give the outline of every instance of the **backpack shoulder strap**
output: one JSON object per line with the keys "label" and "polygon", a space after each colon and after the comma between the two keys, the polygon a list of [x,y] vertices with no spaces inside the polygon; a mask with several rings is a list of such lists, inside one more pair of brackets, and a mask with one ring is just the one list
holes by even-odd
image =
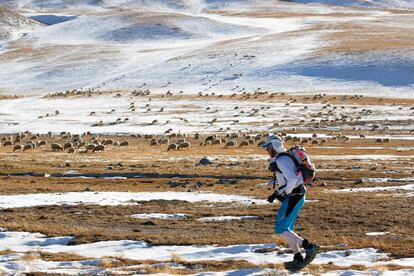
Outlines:
{"label": "backpack shoulder strap", "polygon": [[301,166],[300,165],[298,161],[293,155],[292,152],[291,154],[289,149],[287,152],[283,152],[278,154],[277,158],[281,157],[282,156],[287,156],[291,158],[291,159],[294,163],[297,168]]}

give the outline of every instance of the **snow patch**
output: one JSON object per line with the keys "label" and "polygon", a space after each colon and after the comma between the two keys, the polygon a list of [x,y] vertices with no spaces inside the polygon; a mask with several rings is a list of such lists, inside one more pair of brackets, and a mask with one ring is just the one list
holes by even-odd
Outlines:
{"label": "snow patch", "polygon": [[330,190],[326,192],[330,192],[343,193],[354,192],[369,192],[388,191],[399,191],[397,190],[406,191],[413,191],[414,189],[414,184],[406,184],[408,185],[392,186],[376,187],[356,188],[345,189],[337,190]]}
{"label": "snow patch", "polygon": [[191,216],[187,214],[179,214],[181,213],[175,214],[156,213],[150,213],[146,214],[135,214],[130,216],[137,219],[185,219]]}
{"label": "snow patch", "polygon": [[140,192],[136,193],[130,192],[70,192],[68,193],[42,193],[34,194],[12,195],[6,195],[0,196],[0,208],[16,208],[49,205],[68,205],[91,204],[116,206],[117,205],[133,205],[140,201],[163,200],[178,200],[190,202],[224,202],[246,204],[268,204],[267,201],[244,196],[225,194],[208,193],[188,192]]}
{"label": "snow patch", "polygon": [[380,236],[388,234],[390,232],[369,232],[365,234],[368,236]]}
{"label": "snow patch", "polygon": [[251,220],[258,220],[261,218],[257,216],[217,216],[215,217],[206,217],[200,218],[197,220],[202,221],[210,222],[219,221],[224,222],[228,221],[232,221]]}

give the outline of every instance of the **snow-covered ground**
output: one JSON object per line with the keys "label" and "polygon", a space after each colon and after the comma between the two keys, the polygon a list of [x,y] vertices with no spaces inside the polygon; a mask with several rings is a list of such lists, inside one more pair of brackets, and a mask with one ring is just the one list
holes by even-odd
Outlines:
{"label": "snow-covered ground", "polygon": [[[311,93],[322,91],[330,93],[339,92],[411,97],[414,85],[413,74],[414,55],[412,49],[400,41],[412,38],[413,15],[409,9],[395,13],[386,9],[412,6],[411,1],[346,1],[349,7],[338,7],[345,1],[303,1],[307,4],[271,0],[215,1],[171,1],[167,0],[151,1],[53,1],[46,3],[35,1],[4,1],[0,3],[45,24],[16,40],[0,43],[0,93],[37,94],[76,88],[125,89],[137,89],[146,83],[146,88],[162,93],[170,89],[190,93],[220,91],[230,93],[258,88]],[[374,40],[371,45],[386,45],[366,49],[367,42],[359,40],[359,25],[393,34],[389,41],[375,41],[383,36],[361,31],[363,36]],[[353,40],[353,45],[364,49],[334,50]],[[350,7],[363,2],[371,9],[363,9]],[[120,4],[124,10],[113,7]],[[319,5],[323,2],[334,5]],[[387,43],[396,44],[388,48]]]}
{"label": "snow-covered ground", "polygon": [[[277,244],[261,244],[220,246],[152,246],[143,241],[122,240],[118,241],[106,241],[87,244],[68,245],[72,237],[60,237],[48,238],[38,233],[4,231],[0,233],[2,237],[0,241],[0,250],[7,249],[16,252],[37,252],[41,251],[53,253],[72,253],[90,258],[119,257],[137,260],[170,261],[173,255],[177,255],[182,259],[188,261],[200,261],[213,260],[217,261],[234,260],[245,260],[258,265],[283,262],[291,259],[291,254],[277,254],[273,251],[263,253],[259,250],[268,249],[278,250]],[[373,248],[366,248],[323,252],[319,254],[314,261],[317,264],[332,264],[344,267],[355,265],[376,266],[380,265],[395,264],[407,266],[413,266],[413,258],[401,259],[389,259],[389,254],[380,252]],[[0,268],[4,272],[15,272],[21,270],[25,271],[32,262],[31,271],[42,270],[55,272],[56,269],[66,270],[75,269],[74,274],[82,269],[90,269],[95,266],[99,266],[100,262],[95,260],[76,262],[46,262],[38,260],[26,261],[18,261],[23,257],[22,253],[3,255],[0,259]],[[406,271],[412,273],[413,269]]]}
{"label": "snow-covered ground", "polygon": [[236,195],[211,193],[193,192],[139,192],[135,193],[131,192],[71,192],[67,193],[44,193],[32,194],[10,195],[4,195],[0,196],[0,208],[12,208],[29,207],[47,205],[71,205],[86,204],[109,205],[125,205],[136,204],[140,201],[161,200],[178,200],[190,202],[224,202],[244,204],[267,204],[267,201],[244,196]]}
{"label": "snow-covered ground", "polygon": [[380,8],[386,8],[403,9],[414,10],[414,2],[411,0],[293,0],[294,2],[301,3],[311,4],[315,3],[320,4],[336,5],[347,6],[351,6],[371,8],[373,7]]}
{"label": "snow-covered ground", "polygon": [[[324,104],[307,104],[307,113],[303,112],[305,104],[291,104],[287,107],[283,101],[262,102],[256,101],[241,101],[226,99],[216,101],[202,98],[189,99],[161,98],[148,99],[123,97],[114,98],[115,94],[103,96],[46,99],[39,97],[34,97],[4,100],[0,101],[1,110],[0,115],[0,133],[11,133],[25,130],[42,133],[68,131],[74,133],[79,133],[90,131],[97,133],[123,133],[162,134],[170,128],[175,132],[192,133],[196,132],[203,133],[215,132],[221,128],[230,131],[273,131],[275,122],[279,123],[278,130],[289,132],[292,128],[292,123],[297,124],[301,119],[309,121],[308,113],[313,113],[314,120],[341,118],[342,115],[360,117],[365,121],[374,120],[410,120],[411,113],[406,106],[400,110],[398,105],[385,107],[380,105],[370,106],[372,113],[366,114],[362,111],[367,107],[362,105],[348,106],[332,110],[332,115],[315,115],[323,109]],[[367,135],[367,139],[383,138],[409,140],[414,139],[412,135],[389,135],[385,134],[381,136]],[[310,138],[312,134],[299,134],[293,136]],[[371,129],[371,124],[367,123],[361,126],[362,129]],[[329,138],[333,136],[320,134],[319,138]],[[134,104],[135,112],[130,109],[131,103]],[[305,128],[299,124],[296,128]],[[349,138],[360,138],[354,135]],[[151,123],[156,119],[158,123]],[[96,124],[102,121],[101,126]],[[60,114],[55,114],[56,109]],[[216,119],[216,123],[210,123]]]}
{"label": "snow-covered ground", "polygon": [[150,213],[148,214],[137,214],[131,215],[131,217],[139,219],[185,219],[191,216],[187,214],[180,214],[182,213],[174,214],[156,213]]}
{"label": "snow-covered ground", "polygon": [[200,221],[204,221],[208,222],[213,221],[219,221],[224,222],[229,221],[248,220],[257,220],[261,218],[257,216],[218,216],[216,217],[206,217],[198,219]]}
{"label": "snow-covered ground", "polygon": [[370,192],[389,191],[413,191],[414,189],[414,184],[406,184],[408,185],[391,186],[375,187],[355,188],[348,189],[334,190],[330,190],[329,192],[345,193],[352,192]]}

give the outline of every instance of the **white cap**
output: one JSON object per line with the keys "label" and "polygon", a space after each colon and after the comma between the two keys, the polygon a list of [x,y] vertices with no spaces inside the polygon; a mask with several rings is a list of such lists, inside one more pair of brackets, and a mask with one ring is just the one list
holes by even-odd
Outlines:
{"label": "white cap", "polygon": [[262,143],[261,147],[265,148],[269,148],[270,147],[274,149],[274,150],[279,153],[287,151],[286,150],[283,145],[283,141],[281,137],[277,135],[271,135],[263,145]]}

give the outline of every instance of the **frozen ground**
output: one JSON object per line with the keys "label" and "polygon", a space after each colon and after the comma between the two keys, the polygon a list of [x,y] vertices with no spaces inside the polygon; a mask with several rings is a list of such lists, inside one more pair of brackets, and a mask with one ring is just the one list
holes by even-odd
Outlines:
{"label": "frozen ground", "polygon": [[[79,133],[90,131],[97,133],[121,133],[162,134],[170,128],[175,132],[190,133],[209,133],[223,129],[229,131],[271,131],[275,128],[273,124],[279,121],[278,130],[288,132],[292,130],[292,122],[299,129],[307,130],[305,126],[297,125],[299,120],[315,120],[340,118],[345,115],[361,121],[360,129],[371,129],[372,121],[394,125],[394,129],[403,129],[407,126],[399,126],[398,122],[411,119],[412,115],[408,107],[375,105],[369,106],[371,113],[366,113],[367,106],[361,105],[344,106],[336,105],[329,108],[332,114],[325,114],[329,109],[323,109],[325,104],[297,104],[293,103],[287,106],[286,101],[276,100],[266,102],[256,101],[244,101],[227,99],[217,100],[198,98],[182,98],[178,102],[176,98],[130,98],[125,95],[117,98],[113,95],[103,95],[99,96],[44,99],[38,96],[34,97],[4,100],[0,101],[1,108],[0,115],[0,133],[11,133],[27,130],[40,133],[68,131],[74,133]],[[414,139],[412,135],[366,135],[368,139],[384,138],[410,140]],[[293,134],[298,137],[305,137],[309,138],[312,134]],[[322,134],[320,138],[327,138],[332,137]],[[131,103],[136,110],[131,110]],[[396,122],[396,125],[386,122]],[[306,105],[307,112],[303,112]],[[359,115],[362,119],[356,119]]]}
{"label": "frozen ground", "polygon": [[349,192],[371,192],[390,191],[413,191],[414,189],[414,184],[406,184],[408,185],[396,186],[374,187],[358,188],[347,189],[335,190],[331,190],[330,192],[346,193]]}
{"label": "frozen ground", "polygon": [[137,214],[131,215],[131,217],[139,219],[185,219],[191,216],[187,214],[174,214],[156,213],[150,213],[148,214]]}
{"label": "frozen ground", "polygon": [[[29,252],[72,253],[89,258],[120,257],[137,260],[169,261],[174,254],[186,261],[202,261],[213,260],[217,261],[232,260],[245,260],[258,265],[269,263],[279,263],[291,259],[290,253],[277,254],[270,249],[278,250],[278,246],[274,244],[231,245],[222,247],[214,246],[152,246],[142,241],[123,240],[119,241],[108,241],[76,245],[68,245],[72,237],[60,237],[48,238],[39,233],[17,232],[4,231],[0,233],[0,250],[6,249],[16,252]],[[67,273],[76,274],[82,271],[96,271],[101,264],[99,260],[95,260],[75,262],[48,262],[34,259],[22,260],[24,253],[17,253],[0,256],[0,269],[7,274],[19,271],[49,271]],[[353,265],[362,265],[370,267],[381,265],[396,264],[407,266],[413,266],[413,259],[389,259],[389,254],[379,252],[371,247],[364,249],[354,249],[343,251],[329,251],[319,254],[314,261],[317,264],[326,264],[331,263],[338,266],[347,267]],[[401,273],[413,273],[414,269],[401,271]],[[257,252],[264,249],[270,250],[270,252]],[[341,273],[334,273],[328,275],[341,275]]]}
{"label": "frozen ground", "polygon": [[[1,3],[13,10],[8,13],[17,18],[13,11],[21,13],[44,24],[30,32],[18,24],[13,32],[26,34],[0,42],[0,93],[16,93],[28,95],[78,88],[121,89],[139,89],[146,82],[145,88],[157,92],[172,90],[189,93],[222,91],[229,93],[260,88],[264,89],[314,93],[316,91],[376,94],[391,96],[412,96],[414,55],[412,44],[414,19],[411,1],[303,1],[307,4],[282,1],[167,1],[54,1],[47,3],[36,1],[12,1],[2,0]],[[392,12],[391,8],[404,8],[398,12]],[[113,7],[121,4],[124,10]],[[361,5],[370,9],[354,7]]]}
{"label": "frozen ground", "polygon": [[371,8],[373,7],[382,8],[408,9],[410,10],[414,9],[414,5],[413,1],[409,0],[294,0],[294,2],[301,3],[311,4],[315,3],[320,4],[336,5],[347,6],[351,6]]}
{"label": "frozen ground", "polygon": [[257,216],[219,216],[215,217],[206,217],[198,219],[198,220],[203,221],[221,221],[225,222],[226,221],[243,220],[254,220],[261,219]]}
{"label": "frozen ground", "polygon": [[127,192],[72,192],[68,193],[55,193],[14,195],[0,196],[0,208],[10,208],[29,207],[47,205],[71,205],[86,204],[109,205],[121,205],[136,204],[140,201],[161,200],[179,200],[191,202],[200,202],[204,201],[211,202],[224,202],[246,204],[267,204],[267,201],[244,196],[209,193],[193,192],[143,192],[139,193]]}

